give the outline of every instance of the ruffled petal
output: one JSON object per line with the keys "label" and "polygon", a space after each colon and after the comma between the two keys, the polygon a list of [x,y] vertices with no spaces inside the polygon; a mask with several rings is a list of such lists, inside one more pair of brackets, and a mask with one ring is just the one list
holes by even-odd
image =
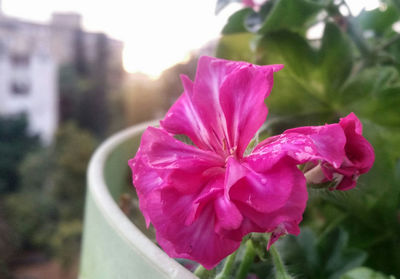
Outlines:
{"label": "ruffled petal", "polygon": [[236,151],[237,156],[241,158],[250,141],[266,119],[268,110],[264,102],[265,98],[270,94],[273,84],[273,72],[278,70],[282,67],[274,66],[256,66],[248,63],[227,77],[220,87],[220,102],[226,121],[227,136],[228,136],[227,142],[231,148],[238,149],[231,151]]}
{"label": "ruffled petal", "polygon": [[259,144],[247,158],[245,159],[253,169],[259,172],[263,172],[274,166],[281,159],[287,157],[291,158],[298,164],[310,163],[317,166],[320,161],[327,162],[334,166],[339,167],[342,163],[345,157],[344,148],[346,140],[343,130],[339,124],[334,124],[317,127],[304,127],[288,130],[280,135],[268,138]]}
{"label": "ruffled petal", "polygon": [[347,190],[355,187],[358,177],[369,170],[372,166],[375,158],[373,148],[369,142],[362,136],[362,124],[353,112],[346,117],[341,119],[339,124],[335,124],[312,127],[302,127],[288,130],[284,132],[284,135],[294,134],[307,136],[312,140],[316,153],[314,154],[317,161],[311,161],[312,164],[307,171],[306,176],[311,178],[310,183],[322,183],[334,180],[336,182],[332,189],[343,190]]}
{"label": "ruffled petal", "polygon": [[340,119],[339,123],[343,128],[345,131],[349,132],[353,132],[357,134],[362,135],[362,130],[363,130],[361,121],[358,119],[356,115],[353,112],[351,113],[345,117]]}
{"label": "ruffled petal", "polygon": [[[224,160],[219,156],[214,153],[196,148],[192,146],[185,144],[175,139],[166,132],[161,129],[150,127],[143,134],[139,150],[136,156],[129,163],[132,169],[133,177],[133,183],[139,192],[147,193],[151,191],[156,187],[173,187],[184,193],[189,193],[196,192],[203,184],[206,181],[220,172],[223,172]],[[151,176],[154,182],[149,181]]]}
{"label": "ruffled petal", "polygon": [[139,150],[136,155],[134,159],[129,160],[128,164],[132,170],[132,182],[136,189],[138,197],[139,203],[139,207],[144,216],[146,224],[148,228],[150,224],[150,219],[147,213],[147,203],[149,194],[155,189],[162,187],[163,181],[160,177],[157,172],[145,165],[141,159],[142,157],[140,150]]}
{"label": "ruffled petal", "polygon": [[289,195],[285,203],[274,211],[268,212],[261,212],[256,210],[251,206],[246,203],[241,202],[236,204],[244,216],[256,224],[257,226],[262,228],[264,232],[274,232],[278,228],[285,228],[286,233],[297,234],[300,232],[298,225],[301,221],[306,205],[308,197],[306,186],[306,182],[303,174],[292,161],[284,159],[276,165],[276,172],[283,168],[287,170],[291,177],[290,186],[287,184],[282,184],[281,187],[288,187]]}
{"label": "ruffled petal", "polygon": [[183,134],[188,136],[193,142],[197,146],[202,149],[213,150],[212,146],[210,144],[210,140],[209,135],[193,104],[191,99],[193,94],[193,84],[187,76],[181,76],[184,92],[169,110],[164,119],[160,123],[161,127],[173,134]]}
{"label": "ruffled petal", "polygon": [[[293,179],[298,178],[291,173],[292,169],[289,164],[275,164],[273,168],[261,173],[253,170],[244,164],[241,164],[232,157],[227,161],[227,168],[226,177],[233,176],[237,173],[246,173],[241,179],[238,179],[233,185],[226,184],[225,187],[228,193],[229,199],[233,201],[239,201],[246,204],[251,207],[260,212],[271,212],[277,210],[285,204],[291,192],[291,189],[294,183]],[[296,172],[298,171],[296,166],[292,161],[291,165],[295,166]]]}
{"label": "ruffled petal", "polygon": [[234,203],[227,199],[225,195],[221,195],[215,200],[214,205],[216,216],[216,232],[219,232],[221,228],[227,230],[234,230],[240,227],[244,218]]}
{"label": "ruffled petal", "polygon": [[175,134],[184,134],[190,137],[197,146],[203,149],[211,150],[224,156],[228,156],[235,153],[241,156],[255,133],[265,120],[267,113],[267,109],[264,104],[264,100],[271,91],[272,85],[273,72],[280,70],[283,65],[257,66],[249,63],[232,61],[203,56],[199,60],[196,76],[193,84],[186,78],[182,78],[185,91],[179,100],[169,111],[165,119],[161,122],[161,126],[168,131]]}
{"label": "ruffled petal", "polygon": [[372,146],[362,135],[362,125],[358,118],[357,118],[353,112],[344,118],[341,118],[339,123],[343,129],[345,133],[347,141],[345,147],[346,155],[350,163],[343,166],[344,167],[350,167],[350,165],[358,170],[360,174],[368,172],[372,166],[374,162],[375,158],[374,150]]}
{"label": "ruffled petal", "polygon": [[362,136],[362,125],[360,121],[353,112],[344,118],[341,118],[339,123],[343,129],[347,140],[345,148],[346,155],[346,159],[340,167],[333,170],[333,172],[343,175],[342,181],[334,188],[338,190],[348,190],[354,188],[360,175],[369,171],[374,163],[375,157],[373,146]]}
{"label": "ruffled petal", "polygon": [[[281,236],[280,235],[288,233],[297,235],[300,231],[299,226],[305,209],[308,196],[306,186],[306,182],[303,174],[297,167],[293,159],[287,157],[282,159],[265,173],[258,173],[247,166],[249,173],[260,175],[266,177],[271,177],[271,174],[281,175],[282,181],[275,181],[275,185],[270,185],[270,190],[273,186],[277,192],[284,192],[285,199],[280,198],[280,202],[273,201],[271,197],[263,196],[266,204],[273,203],[268,211],[260,211],[260,206],[254,206],[254,202],[249,202],[235,192],[235,188],[241,190],[245,188],[244,185],[248,182],[246,177],[238,181],[232,186],[230,191],[231,201],[238,209],[243,216],[243,220],[240,227],[235,230],[221,230],[219,233],[232,240],[240,240],[246,235],[251,232],[273,232],[275,237],[271,240],[270,245]],[[249,189],[255,189],[250,184]],[[249,195],[245,192],[242,196]],[[259,194],[255,190],[254,195]],[[286,174],[282,175],[283,171]],[[273,194],[274,198],[277,195]]]}
{"label": "ruffled petal", "polygon": [[156,237],[157,241],[167,254],[172,257],[191,259],[198,262],[208,269],[215,267],[221,260],[236,250],[240,245],[240,241],[228,239],[218,234],[214,230],[214,225],[217,219],[212,201],[206,204],[197,218],[189,225],[185,224],[185,220],[189,217],[190,209],[195,202],[196,195],[183,195],[174,189],[167,188],[165,189],[153,192],[151,199],[149,200],[148,213],[156,230]]}
{"label": "ruffled petal", "polygon": [[315,153],[311,154],[318,160],[325,161],[331,164],[336,167],[339,167],[342,163],[345,157],[344,149],[346,142],[346,137],[342,128],[339,124],[331,124],[329,125],[317,126],[301,127],[287,130],[283,133],[284,135],[297,134],[297,136],[305,135],[311,140],[313,148]]}

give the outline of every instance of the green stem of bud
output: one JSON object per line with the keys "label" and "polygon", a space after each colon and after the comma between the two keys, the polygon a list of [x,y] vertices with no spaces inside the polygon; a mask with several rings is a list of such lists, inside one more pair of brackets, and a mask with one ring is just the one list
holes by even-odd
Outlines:
{"label": "green stem of bud", "polygon": [[208,270],[201,265],[199,265],[194,272],[195,275],[201,279],[210,279],[214,278],[216,272],[215,269]]}
{"label": "green stem of bud", "polygon": [[224,266],[222,270],[218,275],[216,278],[217,279],[227,279],[231,278],[232,268],[233,268],[237,252],[237,249],[236,251],[227,257],[225,261]]}
{"label": "green stem of bud", "polygon": [[275,278],[278,279],[293,279],[293,277],[288,274],[281,258],[276,248],[275,249],[275,245],[272,245],[269,250],[272,259],[275,267],[276,274]]}
{"label": "green stem of bud", "polygon": [[235,279],[245,279],[247,276],[250,269],[252,263],[253,263],[256,253],[253,246],[251,239],[250,239],[246,241],[246,249],[237,273]]}

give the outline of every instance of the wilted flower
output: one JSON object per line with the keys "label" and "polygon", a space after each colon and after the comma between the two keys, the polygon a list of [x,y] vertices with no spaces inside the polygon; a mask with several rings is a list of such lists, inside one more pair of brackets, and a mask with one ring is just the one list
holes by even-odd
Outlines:
{"label": "wilted flower", "polygon": [[[238,248],[243,237],[250,232],[272,232],[269,246],[283,234],[298,234],[307,199],[306,178],[296,165],[311,162],[315,164],[322,162],[336,172],[349,165],[345,158],[351,157],[352,151],[345,150],[347,132],[350,138],[356,137],[339,124],[302,128],[311,130],[315,133],[307,133],[301,130],[285,132],[281,135],[269,138],[259,144],[246,157],[245,152],[251,140],[266,118],[268,112],[263,100],[270,94],[273,83],[273,73],[281,69],[283,65],[258,66],[243,62],[236,62],[201,56],[194,83],[183,75],[184,93],[170,109],[161,124],[161,128],[149,127],[143,134],[140,147],[135,158],[129,161],[133,174],[133,181],[138,193],[140,208],[148,224],[154,224],[158,244],[172,257],[185,258],[197,261],[207,268],[211,268]],[[184,143],[176,139],[176,135],[186,135],[194,145]]]}

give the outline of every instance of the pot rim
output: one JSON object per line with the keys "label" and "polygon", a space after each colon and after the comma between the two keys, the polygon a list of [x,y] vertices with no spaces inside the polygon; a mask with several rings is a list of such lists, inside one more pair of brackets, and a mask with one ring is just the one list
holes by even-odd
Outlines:
{"label": "pot rim", "polygon": [[140,134],[149,126],[157,126],[159,122],[154,120],[136,125],[121,131],[115,134],[109,138],[97,148],[89,163],[87,179],[88,185],[88,190],[90,191],[94,201],[107,221],[115,230],[120,237],[124,239],[126,243],[140,255],[150,264],[158,269],[162,273],[171,278],[193,279],[197,277],[174,260],[158,247],[139,230],[120,209],[111,195],[106,184],[104,174],[105,163],[112,152],[118,145],[125,142],[131,138]]}

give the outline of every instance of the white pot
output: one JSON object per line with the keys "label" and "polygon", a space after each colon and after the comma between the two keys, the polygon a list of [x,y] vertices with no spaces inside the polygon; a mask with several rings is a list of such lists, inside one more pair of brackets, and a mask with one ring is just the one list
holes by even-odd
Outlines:
{"label": "white pot", "polygon": [[86,198],[81,263],[79,279],[129,279],[133,278],[144,279],[170,278],[193,279],[198,278],[166,254],[150,240],[130,221],[120,209],[116,202],[124,189],[129,170],[127,163],[128,159],[133,157],[139,145],[141,135],[147,126],[158,124],[154,122],[148,122],[130,128],[120,132],[106,140],[95,152],[89,164],[87,180],[88,187]]}

